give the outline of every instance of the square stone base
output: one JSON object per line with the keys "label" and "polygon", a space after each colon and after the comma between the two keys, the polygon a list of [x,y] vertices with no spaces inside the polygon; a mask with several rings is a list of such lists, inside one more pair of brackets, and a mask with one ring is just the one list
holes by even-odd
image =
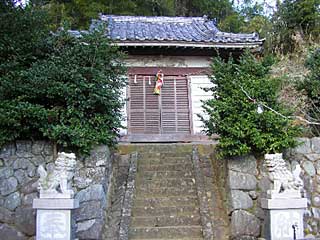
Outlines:
{"label": "square stone base", "polygon": [[265,220],[266,225],[265,232],[265,238],[271,240],[290,240],[294,239],[294,234],[297,239],[304,239],[303,218],[303,214],[307,205],[307,199],[303,198],[299,198],[297,199],[262,199],[261,202],[262,208],[267,209],[267,216]]}
{"label": "square stone base", "polygon": [[37,209],[37,221],[36,240],[72,240],[72,233],[71,229],[72,223],[71,214],[71,210],[47,210]]}
{"label": "square stone base", "polygon": [[79,202],[74,199],[34,199],[33,204],[33,208],[37,208],[36,233],[36,240],[70,240],[74,239],[73,233],[74,233],[72,213],[72,209],[79,207]]}

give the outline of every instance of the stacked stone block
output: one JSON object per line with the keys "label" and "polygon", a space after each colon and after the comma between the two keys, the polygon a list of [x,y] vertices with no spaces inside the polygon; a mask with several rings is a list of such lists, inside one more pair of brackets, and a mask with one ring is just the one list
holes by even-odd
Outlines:
{"label": "stacked stone block", "polygon": [[304,183],[304,194],[308,199],[308,208],[304,216],[304,229],[305,233],[308,238],[313,238],[315,237],[320,238],[320,138],[302,138],[298,139],[301,144],[293,150],[287,151],[286,156],[292,169],[297,165],[295,164],[300,164],[302,168],[303,179]]}
{"label": "stacked stone block", "polygon": [[32,239],[35,234],[35,210],[31,208],[33,199],[37,197],[37,175],[36,170],[40,163],[48,168],[52,168],[52,147],[44,142],[19,141],[14,144],[9,144],[2,148],[0,152],[0,234],[3,239],[18,240]]}
{"label": "stacked stone block", "polygon": [[[35,211],[32,207],[33,199],[38,197],[38,178],[37,169],[40,164],[50,171],[54,167],[53,150],[53,144],[43,141],[18,141],[15,143],[9,144],[3,147],[0,151],[0,231],[1,239],[20,240],[28,240],[34,239],[36,218]],[[105,211],[107,204],[106,192],[109,187],[112,167],[109,150],[106,146],[101,146],[92,151],[89,156],[78,159],[77,164],[74,181],[74,188],[77,193],[76,197],[80,202],[80,208],[76,211],[77,235],[78,239],[101,239],[102,229],[105,219]]]}
{"label": "stacked stone block", "polygon": [[111,187],[109,194],[110,194],[110,200],[109,207],[107,210],[107,219],[104,232],[103,239],[119,239],[120,233],[120,226],[125,196],[127,182],[129,174],[130,160],[130,154],[126,152],[124,153],[121,152],[115,153],[113,167],[113,175]]}
{"label": "stacked stone block", "polygon": [[229,207],[228,212],[231,219],[231,239],[244,240],[255,239],[261,235],[261,226],[263,222],[263,218],[257,213],[262,211],[259,206],[258,176],[257,160],[252,156],[247,156],[234,158],[228,160],[228,168],[229,170],[228,175],[230,192],[229,199]]}

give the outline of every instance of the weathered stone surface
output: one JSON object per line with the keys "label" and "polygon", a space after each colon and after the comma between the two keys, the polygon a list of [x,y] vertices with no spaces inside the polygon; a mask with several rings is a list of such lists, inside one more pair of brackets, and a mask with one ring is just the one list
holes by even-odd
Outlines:
{"label": "weathered stone surface", "polygon": [[105,223],[101,220],[89,220],[84,222],[78,223],[78,227],[76,236],[80,239],[102,239],[102,231],[104,224]]}
{"label": "weathered stone surface", "polygon": [[320,219],[320,209],[318,208],[311,208],[311,211],[314,218]]}
{"label": "weathered stone surface", "polygon": [[[9,223],[9,224],[14,222],[14,219],[13,212],[12,212],[7,209],[3,207],[0,207],[0,222]],[[1,230],[0,232],[1,234]]]}
{"label": "weathered stone surface", "polygon": [[110,154],[109,150],[107,146],[98,146],[93,150],[91,151],[89,156],[85,158],[85,163],[87,167],[95,167],[100,164],[105,165],[108,159],[109,154]]}
{"label": "weathered stone surface", "polygon": [[230,187],[231,189],[246,190],[254,190],[256,189],[257,181],[255,177],[255,176],[249,174],[232,171],[229,171],[229,177]]}
{"label": "weathered stone surface", "polygon": [[85,201],[98,200],[105,200],[106,196],[105,196],[106,194],[102,185],[100,184],[95,184],[77,193],[75,198],[79,200],[80,203]]}
{"label": "weathered stone surface", "polygon": [[7,144],[1,148],[0,151],[0,158],[6,159],[7,158],[8,158],[14,154],[16,149],[14,144]]}
{"label": "weathered stone surface", "polygon": [[52,158],[53,152],[53,144],[49,143],[48,143],[44,145],[43,152],[44,155],[49,156]]}
{"label": "weathered stone surface", "polygon": [[305,239],[315,239],[316,237],[315,236],[311,234],[307,234],[305,237]]}
{"label": "weathered stone surface", "polygon": [[14,172],[14,176],[18,181],[19,184],[23,185],[31,180],[32,180],[27,174],[27,172],[21,169],[19,169]]}
{"label": "weathered stone surface", "polygon": [[257,174],[257,161],[253,155],[245,155],[247,156],[236,157],[229,160],[228,159],[228,164],[229,170],[238,171],[238,172],[247,173],[254,175]]}
{"label": "weathered stone surface", "polygon": [[4,196],[16,191],[17,190],[18,182],[15,177],[10,177],[7,179],[3,179],[5,180],[0,181],[0,191],[1,195],[5,195]]}
{"label": "weathered stone surface", "polygon": [[320,175],[320,161],[316,161],[315,164],[316,173],[319,175]]}
{"label": "weathered stone surface", "polygon": [[27,170],[29,176],[29,172],[33,172],[35,169],[35,167],[29,159],[25,158],[18,158],[13,164],[13,166],[12,164],[14,170],[21,169]]}
{"label": "weathered stone surface", "polygon": [[253,202],[251,198],[250,198],[248,194],[242,191],[236,190],[232,190],[231,193],[231,211],[238,209],[248,209],[253,207]]}
{"label": "weathered stone surface", "polygon": [[38,183],[38,179],[34,179],[28,182],[24,185],[21,188],[21,192],[25,194],[28,194],[33,192],[37,192]]}
{"label": "weathered stone surface", "polygon": [[4,203],[4,207],[12,211],[14,210],[21,204],[21,200],[19,192],[15,192],[11,194],[6,197]]}
{"label": "weathered stone surface", "polygon": [[320,137],[315,137],[311,139],[311,145],[312,151],[316,153],[320,153]]}
{"label": "weathered stone surface", "polygon": [[84,188],[90,186],[88,185],[97,184],[104,182],[106,172],[104,167],[89,167],[87,168],[83,168],[76,171],[74,178],[75,185],[79,187],[80,188]]}
{"label": "weathered stone surface", "polygon": [[23,158],[27,158],[32,157],[32,150],[31,152],[32,146],[32,142],[30,141],[26,141],[22,140],[24,141],[16,141],[16,152],[17,156]]}
{"label": "weathered stone surface", "polygon": [[24,196],[23,195],[22,201],[22,205],[32,205],[33,201],[33,199],[38,198],[38,193],[34,192],[29,194],[28,194]]}
{"label": "weathered stone surface", "polygon": [[306,154],[305,157],[310,161],[314,161],[312,162],[319,160],[320,158],[320,154],[312,153],[310,154]]}
{"label": "weathered stone surface", "polygon": [[1,168],[0,169],[0,179],[8,178],[12,176],[13,176],[14,172],[12,168],[8,167],[3,167]]}
{"label": "weathered stone surface", "polygon": [[0,223],[0,229],[1,239],[6,240],[27,240],[27,236],[26,238],[23,234],[12,227],[8,225]]}
{"label": "weathered stone surface", "polygon": [[257,240],[257,238],[253,236],[242,236],[234,238],[234,240]]}
{"label": "weathered stone surface", "polygon": [[251,199],[256,200],[258,197],[258,193],[255,191],[249,191],[248,193],[251,198]]}
{"label": "weathered stone surface", "polygon": [[32,207],[30,206],[20,206],[22,207],[18,207],[15,212],[15,224],[18,230],[25,234],[29,236],[31,236],[35,235],[36,225],[36,210],[32,209]]}
{"label": "weathered stone surface", "polygon": [[232,213],[231,220],[231,236],[234,238],[238,239],[238,237],[243,236],[251,236],[258,237],[260,234],[260,221],[253,215],[243,210],[237,210]]}
{"label": "weathered stone surface", "polygon": [[264,220],[266,216],[266,210],[265,210],[260,207],[256,207],[255,210],[254,215],[258,218],[262,220]]}
{"label": "weathered stone surface", "polygon": [[317,184],[320,184],[320,174],[319,176],[315,176],[315,180]]}
{"label": "weathered stone surface", "polygon": [[301,144],[298,146],[293,150],[296,153],[307,154],[312,152],[311,147],[311,142],[309,138],[297,138],[297,139]]}
{"label": "weathered stone surface", "polygon": [[54,161],[53,156],[51,155],[46,156],[44,158],[46,163],[53,163]]}
{"label": "weathered stone surface", "polygon": [[[38,177],[36,173],[37,167],[41,164],[50,171],[54,166],[52,152],[52,144],[42,141],[33,142],[29,141],[19,141],[15,144],[0,149],[0,222],[9,224],[13,226],[13,230],[20,233],[23,238],[26,234],[29,240],[35,233],[35,212],[32,208],[33,199],[37,197]],[[94,224],[89,228],[91,235],[96,234],[101,234],[95,232],[99,227],[99,223],[103,221],[104,215],[104,208],[106,204],[106,194],[103,186],[107,185],[105,178],[109,179],[111,168],[110,154],[107,147],[99,147],[96,152],[97,154],[91,158],[91,163],[92,167],[88,167],[83,164],[79,164],[77,171],[83,169],[83,175],[88,183],[86,185],[87,189],[79,194],[83,208],[79,215],[78,220],[85,222],[93,218],[100,218],[94,220]],[[84,187],[77,183],[73,186],[77,189]],[[15,239],[14,236],[6,239],[10,240]]]}
{"label": "weathered stone surface", "polygon": [[87,169],[85,168],[78,169],[80,168],[78,168],[75,173],[74,180],[75,185],[81,189],[88,187],[92,182],[92,179],[88,178],[87,175]]}
{"label": "weathered stone surface", "polygon": [[81,203],[79,208],[75,210],[75,215],[76,221],[81,221],[96,218],[102,218],[104,206],[101,206],[101,202],[99,201],[87,201],[89,202],[85,202]]}
{"label": "weathered stone surface", "polygon": [[314,194],[312,197],[312,204],[316,207],[320,207],[320,195],[318,194]]}
{"label": "weathered stone surface", "polygon": [[126,155],[121,155],[117,161],[118,165],[121,166],[129,166],[130,159],[130,155],[128,154]]}
{"label": "weathered stone surface", "polygon": [[44,148],[44,145],[47,144],[49,144],[43,141],[35,141],[34,143],[33,141],[32,148],[32,153],[35,155],[40,155]]}
{"label": "weathered stone surface", "polygon": [[43,165],[45,162],[45,158],[41,155],[38,155],[34,156],[31,158],[30,159],[31,162],[36,166]]}
{"label": "weathered stone surface", "polygon": [[308,161],[304,161],[306,162],[303,162],[302,166],[306,173],[310,176],[314,176],[316,173],[316,171],[312,162]]}
{"label": "weathered stone surface", "polygon": [[81,232],[89,230],[94,224],[97,221],[94,219],[89,220],[80,222],[77,223],[77,232]]}
{"label": "weathered stone surface", "polygon": [[309,192],[313,192],[313,186],[312,181],[313,183],[311,176],[310,176],[306,174],[304,175],[303,175],[302,179],[303,181],[304,189],[308,190],[306,191]]}

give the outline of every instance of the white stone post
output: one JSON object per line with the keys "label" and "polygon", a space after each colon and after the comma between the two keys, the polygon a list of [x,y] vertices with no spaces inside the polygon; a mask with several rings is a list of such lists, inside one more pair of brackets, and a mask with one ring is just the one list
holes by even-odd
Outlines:
{"label": "white stone post", "polygon": [[261,199],[261,207],[267,210],[266,225],[266,231],[265,235],[266,239],[271,240],[285,240],[302,239],[304,238],[303,219],[303,214],[307,206],[307,198],[291,199]]}
{"label": "white stone post", "polygon": [[71,187],[71,180],[72,180],[76,163],[75,157],[74,153],[68,154],[61,152],[63,153],[58,153],[58,157],[55,162],[55,167],[53,171],[48,173],[42,166],[39,166],[38,171],[40,177],[39,181],[40,199],[33,199],[33,208],[37,209],[36,232],[36,240],[74,240],[74,227],[72,214],[72,210],[79,207],[79,201],[73,198],[74,193]]}
{"label": "white stone post", "polygon": [[43,199],[34,199],[33,204],[33,208],[37,209],[37,214],[36,227],[37,225],[36,234],[36,240],[70,240],[74,239],[73,223],[72,218],[72,210],[79,207],[79,202],[75,199],[51,198]]}
{"label": "white stone post", "polygon": [[303,216],[304,212],[307,207],[307,199],[301,197],[302,180],[299,177],[301,170],[299,165],[296,166],[296,170],[292,173],[286,168],[285,162],[282,158],[282,154],[265,154],[265,164],[268,168],[270,181],[273,182],[273,189],[268,190],[267,194],[267,198],[261,198],[261,207],[267,211],[267,215],[265,221],[266,225],[265,232],[265,238],[269,240],[284,240],[303,239],[304,237]]}

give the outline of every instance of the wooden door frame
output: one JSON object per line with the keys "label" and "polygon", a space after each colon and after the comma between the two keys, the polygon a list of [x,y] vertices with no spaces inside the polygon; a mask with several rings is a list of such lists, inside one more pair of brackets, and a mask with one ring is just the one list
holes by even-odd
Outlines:
{"label": "wooden door frame", "polygon": [[[208,139],[206,136],[194,135],[193,122],[192,106],[191,87],[191,80],[190,75],[210,74],[210,68],[195,67],[191,68],[179,67],[132,67],[128,69],[128,78],[135,75],[146,76],[154,75],[161,69],[165,75],[170,76],[185,76],[187,83],[188,98],[189,108],[189,122],[190,134],[178,134],[180,133],[172,134],[130,134],[130,104],[127,104],[126,110],[127,112],[127,129],[128,127],[127,135],[121,137],[119,141],[126,142],[180,142],[203,141],[207,141]],[[131,99],[130,92],[130,85],[129,83],[126,90],[127,92],[127,99]],[[161,105],[161,100],[159,100],[159,101]]]}

